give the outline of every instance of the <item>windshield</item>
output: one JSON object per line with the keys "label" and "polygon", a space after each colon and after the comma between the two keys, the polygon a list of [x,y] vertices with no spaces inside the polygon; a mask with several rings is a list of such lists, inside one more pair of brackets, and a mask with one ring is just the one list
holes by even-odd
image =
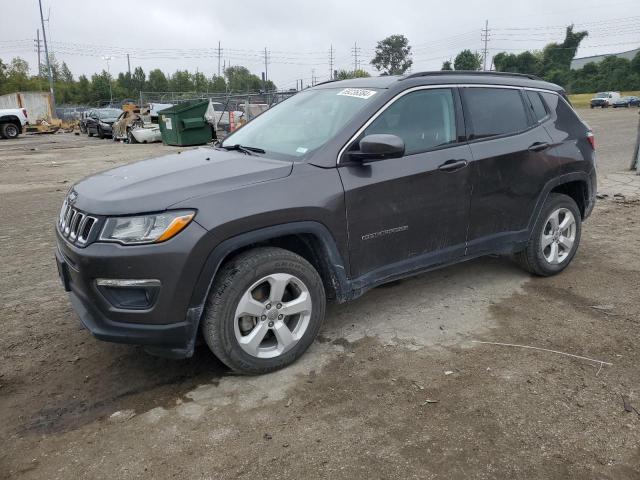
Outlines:
{"label": "windshield", "polygon": [[300,157],[322,146],[338,132],[358,111],[371,102],[377,91],[373,89],[335,88],[333,89],[321,89],[304,91],[266,111],[261,115],[224,140],[222,147],[238,145],[263,149],[267,154],[272,153],[296,157]]}
{"label": "windshield", "polygon": [[606,92],[599,92],[601,93],[597,93],[595,98],[609,98],[609,94]]}
{"label": "windshield", "polygon": [[101,110],[97,112],[99,118],[117,118],[122,112],[122,110],[116,109],[104,109],[106,110]]}

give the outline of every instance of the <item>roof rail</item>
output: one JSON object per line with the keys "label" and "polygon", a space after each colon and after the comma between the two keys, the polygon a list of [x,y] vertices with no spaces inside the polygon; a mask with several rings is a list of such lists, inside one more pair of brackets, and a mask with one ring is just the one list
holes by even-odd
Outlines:
{"label": "roof rail", "polygon": [[465,71],[457,70],[459,71],[446,70],[444,71],[431,71],[419,72],[405,76],[399,79],[400,81],[412,78],[431,76],[458,75],[476,75],[480,76],[485,75],[509,77],[515,77],[526,78],[534,80],[543,80],[535,75],[509,72],[487,71]]}
{"label": "roof rail", "polygon": [[340,81],[340,79],[331,79],[329,80],[328,80],[314,84],[313,86],[316,86],[331,83],[338,81]]}

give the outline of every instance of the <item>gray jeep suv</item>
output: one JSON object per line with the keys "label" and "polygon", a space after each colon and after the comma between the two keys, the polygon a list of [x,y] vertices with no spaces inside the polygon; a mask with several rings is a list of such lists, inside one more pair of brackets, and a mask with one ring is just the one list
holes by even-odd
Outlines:
{"label": "gray jeep suv", "polygon": [[58,219],[56,256],[61,279],[84,326],[100,340],[144,345],[149,353],[179,358],[192,356],[197,337],[201,335],[216,356],[233,370],[250,374],[269,372],[294,362],[312,343],[322,324],[327,299],[344,303],[385,282],[489,254],[510,254],[527,270],[537,275],[554,275],[567,267],[578,249],[582,223],[594,206],[596,185],[594,140],[591,131],[577,116],[560,87],[529,76],[470,72],[430,72],[329,82],[304,91],[270,109],[213,147],[201,148],[123,166],[79,181],[68,193]]}

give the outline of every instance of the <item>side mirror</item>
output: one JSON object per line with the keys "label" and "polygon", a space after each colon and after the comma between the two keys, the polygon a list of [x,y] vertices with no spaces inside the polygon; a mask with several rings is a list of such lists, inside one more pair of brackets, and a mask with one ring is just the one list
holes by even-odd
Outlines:
{"label": "side mirror", "polygon": [[359,145],[359,150],[348,153],[352,159],[365,163],[392,158],[398,158],[403,156],[405,151],[405,145],[403,139],[395,135],[389,134],[370,134],[360,140]]}

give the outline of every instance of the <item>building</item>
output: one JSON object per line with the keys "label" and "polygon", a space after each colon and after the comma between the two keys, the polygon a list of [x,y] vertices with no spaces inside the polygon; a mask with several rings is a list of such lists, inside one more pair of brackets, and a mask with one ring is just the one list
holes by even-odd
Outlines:
{"label": "building", "polygon": [[634,58],[636,54],[640,53],[640,48],[636,49],[618,53],[607,54],[584,57],[578,58],[574,58],[571,63],[570,68],[574,70],[580,69],[589,63],[599,63],[607,57],[613,56],[630,60]]}

